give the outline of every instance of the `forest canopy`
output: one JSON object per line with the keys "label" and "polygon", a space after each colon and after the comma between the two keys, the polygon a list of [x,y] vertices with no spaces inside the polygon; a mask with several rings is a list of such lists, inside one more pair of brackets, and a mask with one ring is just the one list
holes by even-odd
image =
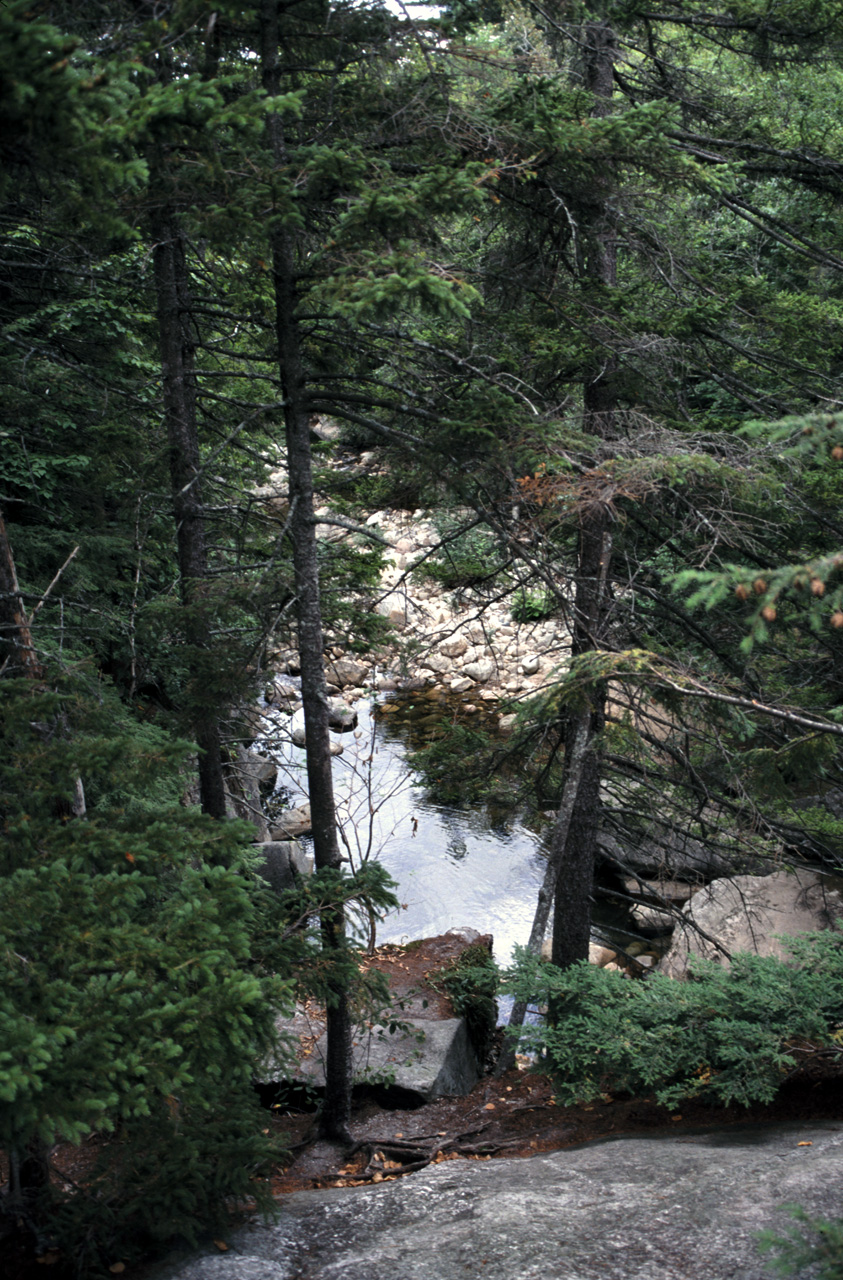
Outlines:
{"label": "forest canopy", "polygon": [[[564,969],[588,954],[594,869],[606,836],[622,850],[654,822],[740,860],[798,860],[839,871],[843,824],[823,798],[840,788],[843,645],[843,16],[832,0],[749,0],[736,4],[458,0],[425,16],[347,0],[135,0],[131,3],[6,0],[0,7],[0,681],[2,702],[2,946],[7,974],[0,1059],[0,1142],[14,1157],[27,1215],[44,1182],[43,1152],[54,1141],[123,1127],[140,1151],[152,1132],[180,1135],[167,1158],[200,1172],[154,1235],[194,1229],[205,1213],[258,1186],[267,1151],[255,1122],[248,1072],[321,944],[275,946],[298,908],[269,901],[254,871],[253,831],[230,820],[226,797],[236,751],[249,743],[248,714],[279,648],[310,652],[319,705],[324,623],[358,654],[377,648],[386,626],[374,609],[382,549],[364,523],[373,507],[436,510],[451,549],[432,568],[468,594],[519,584],[522,610],[556,611],[571,633],[561,677],[520,708],[513,750],[541,805],[555,810],[553,961]],[[340,871],[331,799],[322,812],[322,933],[329,1004],[352,979],[341,914],[355,898],[380,911],[391,900],[382,876],[356,885]],[[377,451],[384,468],[376,481],[331,469],[333,446],[311,430],[327,420],[342,444]],[[355,542],[317,541],[314,486]],[[279,465],[291,472],[285,501],[266,502],[260,488]],[[96,1227],[89,1271],[108,1262],[109,1235]],[[149,1196],[155,1147],[137,1177]],[[26,1220],[43,1248],[43,1222]]]}

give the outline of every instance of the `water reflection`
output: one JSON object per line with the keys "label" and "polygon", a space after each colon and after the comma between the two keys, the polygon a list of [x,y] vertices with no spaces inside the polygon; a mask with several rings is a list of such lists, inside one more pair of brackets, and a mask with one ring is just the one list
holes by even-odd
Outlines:
{"label": "water reflection", "polygon": [[[355,733],[331,734],[344,750],[334,761],[335,788],[343,849],[353,866],[366,857],[378,857],[397,883],[401,910],[392,913],[377,930],[379,942],[400,942],[435,935],[453,928],[468,927],[494,935],[496,958],[506,963],[515,944],[527,941],[545,862],[540,851],[540,839],[507,810],[483,804],[456,806],[434,804],[410,776],[406,763],[407,752],[426,745],[445,714],[453,714],[453,707],[443,700],[432,708],[430,697],[416,696],[410,700],[391,700],[378,715],[362,700],[355,705],[360,719]],[[288,742],[281,753],[279,785],[296,791],[294,804],[304,797],[304,751]],[[286,736],[299,724],[286,718]]]}

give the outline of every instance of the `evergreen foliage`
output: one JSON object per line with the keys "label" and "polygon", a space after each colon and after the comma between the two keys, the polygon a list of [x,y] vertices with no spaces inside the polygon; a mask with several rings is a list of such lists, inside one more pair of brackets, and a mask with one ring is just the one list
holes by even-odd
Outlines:
{"label": "evergreen foliage", "polygon": [[783,1237],[771,1229],[760,1234],[759,1243],[763,1252],[775,1255],[772,1259],[774,1268],[781,1275],[804,1275],[809,1267],[818,1280],[843,1280],[843,1221],[812,1218],[797,1206],[791,1206],[790,1211],[795,1223]]}
{"label": "evergreen foliage", "polygon": [[[253,964],[254,906],[247,827],[212,822],[176,803],[174,795],[189,747],[151,728],[136,728],[107,687],[84,671],[58,677],[50,690],[22,681],[3,683],[0,949],[5,961],[0,1010],[0,1144],[14,1163],[61,1140],[78,1143],[91,1135],[114,1135],[88,1185],[65,1192],[14,1185],[1,1210],[13,1221],[24,1218],[41,1244],[52,1239],[77,1261],[80,1274],[94,1276],[118,1258],[224,1219],[233,1199],[266,1198],[260,1176],[272,1154],[250,1082],[256,1061],[275,1041],[274,1017],[292,1003],[291,982]],[[70,807],[78,777],[87,779],[88,814],[74,818]]]}
{"label": "evergreen foliage", "polygon": [[[634,841],[646,830],[675,828],[736,855],[787,851],[839,867],[843,827],[822,802],[843,780],[839,747],[843,629],[841,377],[841,19],[836,3],[669,4],[657,15],[631,5],[460,2],[414,25],[377,4],[215,5],[199,0],[90,6],[8,0],[0,6],[0,326],[0,499],[21,581],[0,600],[1,641],[15,643],[14,610],[31,624],[39,659],[69,666],[92,654],[98,672],[17,686],[4,679],[3,934],[11,975],[6,1143],[118,1130],[129,1154],[169,1142],[160,1169],[193,1168],[160,1230],[187,1229],[208,1184],[214,1204],[245,1190],[252,1157],[234,1138],[245,1065],[304,972],[327,994],[356,983],[353,947],[327,958],[307,922],[314,912],[384,910],[390,889],[371,867],[355,880],[329,867],[281,906],[253,884],[242,831],[177,807],[188,753],[174,731],[226,752],[230,710],[248,699],[272,647],[293,645],[292,501],[259,493],[268,470],[284,463],[283,420],[293,393],[300,422],[328,414],[391,467],[386,479],[317,470],[317,492],[351,521],[388,501],[452,505],[424,572],[478,607],[517,584],[516,619],[558,611],[572,626],[572,654],[559,655],[557,683],[523,706],[514,745],[544,807],[576,791],[561,851],[577,874],[567,957],[583,953],[598,827]],[[761,1036],[757,1079],[748,1064],[761,1004],[737,1008],[732,977],[709,975],[686,989],[674,1043],[660,1018],[663,984],[640,988],[572,970],[578,1000],[635,1002],[673,1064],[652,1088],[700,1088],[694,1051],[710,1055],[712,1096],[762,1096],[787,1056],[787,998]],[[380,553],[321,540],[316,559],[324,616],[363,648],[383,633],[371,607]],[[418,761],[426,776],[464,791],[470,768],[497,789],[485,742],[465,729]],[[630,1067],[608,1016],[583,1030],[582,1071],[605,1035],[617,1078],[650,1086],[637,1047]],[[741,961],[748,1001],[809,980]],[[735,1057],[692,993],[705,987],[734,1033]],[[212,1151],[231,1151],[240,1183],[218,1184]],[[281,26],[269,58],[260,33],[270,8]],[[586,718],[588,740],[574,780],[565,775]],[[166,282],[178,295],[165,353]],[[90,813],[72,817],[80,777]],[[106,1230],[91,1199],[91,1239]],[[199,1021],[214,1044],[199,1052]]]}
{"label": "evergreen foliage", "polygon": [[729,968],[698,960],[688,981],[680,982],[656,974],[642,982],[629,981],[622,972],[603,970],[584,961],[563,971],[522,951],[504,987],[520,999],[553,1009],[553,1020],[524,1028],[523,1041],[553,1078],[557,1097],[565,1103],[587,1102],[606,1094],[652,1095],[672,1109],[691,1098],[722,1105],[772,1101],[784,1079],[793,1071],[806,1044],[838,1054],[843,1016],[843,950],[839,933],[820,933],[787,940],[793,959],[787,962],[771,957],[735,955]]}

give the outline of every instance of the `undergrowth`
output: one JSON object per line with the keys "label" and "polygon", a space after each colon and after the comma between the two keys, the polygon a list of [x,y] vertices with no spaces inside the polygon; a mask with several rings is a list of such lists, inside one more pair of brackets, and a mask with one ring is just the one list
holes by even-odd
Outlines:
{"label": "undergrowth", "polygon": [[523,1029],[522,1040],[553,1080],[557,1098],[565,1104],[584,1103],[608,1094],[655,1095],[657,1101],[673,1109],[688,1099],[708,1100],[717,1105],[770,1103],[789,1074],[797,1067],[799,1050],[807,1045],[843,1053],[837,1039],[843,1018],[843,934],[830,931],[787,940],[794,962],[745,954],[735,955],[729,968],[701,960],[695,963],[690,980],[681,982],[657,974],[643,982],[630,981],[622,973],[601,969],[584,962],[562,971],[521,951],[504,987],[518,998],[554,1010],[553,1025],[548,1020]]}

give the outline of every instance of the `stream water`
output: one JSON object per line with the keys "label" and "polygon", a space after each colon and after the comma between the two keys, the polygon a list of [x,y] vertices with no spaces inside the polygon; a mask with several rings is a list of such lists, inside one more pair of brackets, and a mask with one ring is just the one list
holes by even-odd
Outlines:
{"label": "stream water", "polygon": [[[493,935],[497,960],[507,962],[516,943],[525,943],[530,932],[537,894],[545,866],[540,835],[530,829],[518,814],[483,804],[452,806],[435,803],[415,782],[407,767],[407,751],[427,741],[449,708],[422,695],[386,701],[378,715],[364,699],[355,704],[359,721],[355,731],[331,735],[344,749],[334,760],[335,792],[344,851],[356,866],[363,857],[378,858],[396,882],[400,906],[378,926],[378,942],[402,942],[432,936],[454,928],[469,927]],[[303,749],[287,743],[272,750],[279,767],[279,785],[294,806],[306,799]],[[303,724],[300,711],[286,723],[287,733]]]}

